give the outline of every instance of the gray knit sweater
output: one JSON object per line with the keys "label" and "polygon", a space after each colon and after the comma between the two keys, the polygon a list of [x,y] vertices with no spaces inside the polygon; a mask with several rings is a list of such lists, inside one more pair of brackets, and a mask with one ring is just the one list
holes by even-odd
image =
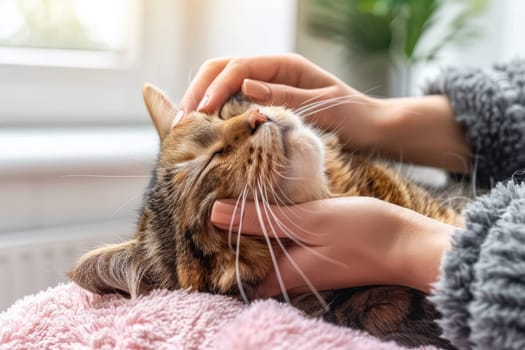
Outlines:
{"label": "gray knit sweater", "polygon": [[429,92],[445,94],[449,97],[459,122],[464,125],[467,137],[473,150],[473,179],[479,185],[491,187],[491,192],[479,198],[467,208],[465,229],[456,231],[450,251],[446,253],[442,261],[441,275],[431,298],[444,317],[440,322],[444,336],[460,349],[525,349],[525,181],[525,61],[516,61],[509,64],[496,66],[492,71],[486,72],[476,69],[449,69],[445,71],[441,80],[430,87]]}

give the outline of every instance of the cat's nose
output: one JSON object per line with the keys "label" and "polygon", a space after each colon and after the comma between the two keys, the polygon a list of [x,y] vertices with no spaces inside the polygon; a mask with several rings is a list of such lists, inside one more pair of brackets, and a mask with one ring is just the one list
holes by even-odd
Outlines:
{"label": "cat's nose", "polygon": [[250,126],[252,131],[256,130],[258,126],[268,121],[268,118],[264,115],[260,113],[258,109],[255,109],[248,112],[247,120]]}

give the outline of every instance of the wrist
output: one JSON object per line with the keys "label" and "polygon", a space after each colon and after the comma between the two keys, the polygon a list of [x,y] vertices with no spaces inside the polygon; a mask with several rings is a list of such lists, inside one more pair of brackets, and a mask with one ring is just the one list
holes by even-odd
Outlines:
{"label": "wrist", "polygon": [[440,272],[441,260],[444,254],[450,247],[450,243],[455,227],[435,220],[411,211],[407,211],[406,215],[400,217],[400,227],[398,244],[396,248],[399,263],[396,266],[400,284],[416,289],[426,293],[430,292],[433,284],[439,279]]}
{"label": "wrist", "polygon": [[372,153],[379,150],[380,146],[384,141],[388,135],[387,119],[389,119],[391,102],[386,99],[370,97],[366,95],[362,95],[362,100],[358,102],[365,110],[358,113],[355,112],[356,106],[352,106],[347,114],[351,115],[355,114],[359,115],[366,116],[366,123],[361,124],[359,132],[356,133],[355,127],[352,123],[352,129],[347,131],[348,135],[344,135],[344,142],[354,150],[358,150]]}
{"label": "wrist", "polygon": [[413,107],[415,98],[411,97],[404,97],[400,98],[386,98],[378,101],[378,113],[381,113],[382,117],[377,119],[376,131],[378,136],[376,146],[378,151],[382,153],[392,153],[392,151],[402,147],[402,141],[406,134],[406,127],[410,125],[411,115],[414,111]]}
{"label": "wrist", "polygon": [[370,124],[362,144],[365,150],[387,154],[391,153],[391,149],[397,147],[396,143],[400,138],[403,131],[403,125],[406,121],[407,102],[405,98],[375,98],[366,96],[367,100],[363,103],[367,106],[367,113],[370,117]]}
{"label": "wrist", "polygon": [[446,96],[436,95],[426,96],[384,99],[381,103],[381,108],[384,118],[378,118],[376,135],[379,135],[376,142],[376,151],[392,159],[397,159],[416,164],[442,168],[453,172],[468,173],[470,161],[470,147],[466,139],[465,133],[461,125],[456,122],[453,110]]}

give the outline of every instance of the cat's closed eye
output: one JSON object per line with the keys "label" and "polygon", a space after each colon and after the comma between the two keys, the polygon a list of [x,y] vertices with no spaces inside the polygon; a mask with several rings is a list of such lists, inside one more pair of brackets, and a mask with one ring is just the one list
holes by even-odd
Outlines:
{"label": "cat's closed eye", "polygon": [[220,148],[216,150],[212,153],[212,159],[220,156],[224,153],[224,148]]}

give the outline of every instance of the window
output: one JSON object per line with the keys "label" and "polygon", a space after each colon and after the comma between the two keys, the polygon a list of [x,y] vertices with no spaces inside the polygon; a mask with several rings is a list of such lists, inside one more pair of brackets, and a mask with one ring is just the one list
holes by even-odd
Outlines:
{"label": "window", "polygon": [[12,64],[68,66],[108,67],[118,65],[131,53],[133,28],[137,28],[136,1],[114,0],[0,0],[0,64]]}
{"label": "window", "polygon": [[123,18],[121,14],[125,12],[125,2],[121,0],[58,0],[37,1],[19,0],[1,0],[0,5],[0,45],[5,46],[40,48],[74,49],[97,50],[118,50],[121,44],[123,35]]}
{"label": "window", "polygon": [[[100,125],[147,122],[141,100],[141,86],[153,72],[145,57],[146,52],[155,52],[155,57],[166,56],[174,61],[173,53],[163,49],[152,49],[143,40],[154,41],[144,37],[146,20],[157,31],[156,25],[165,25],[165,18],[159,18],[157,12],[162,8],[174,14],[172,6],[148,4],[145,0],[0,0],[0,115],[0,127],[55,126],[68,126],[82,124],[93,124]],[[178,35],[175,30],[169,33],[174,37]]]}

